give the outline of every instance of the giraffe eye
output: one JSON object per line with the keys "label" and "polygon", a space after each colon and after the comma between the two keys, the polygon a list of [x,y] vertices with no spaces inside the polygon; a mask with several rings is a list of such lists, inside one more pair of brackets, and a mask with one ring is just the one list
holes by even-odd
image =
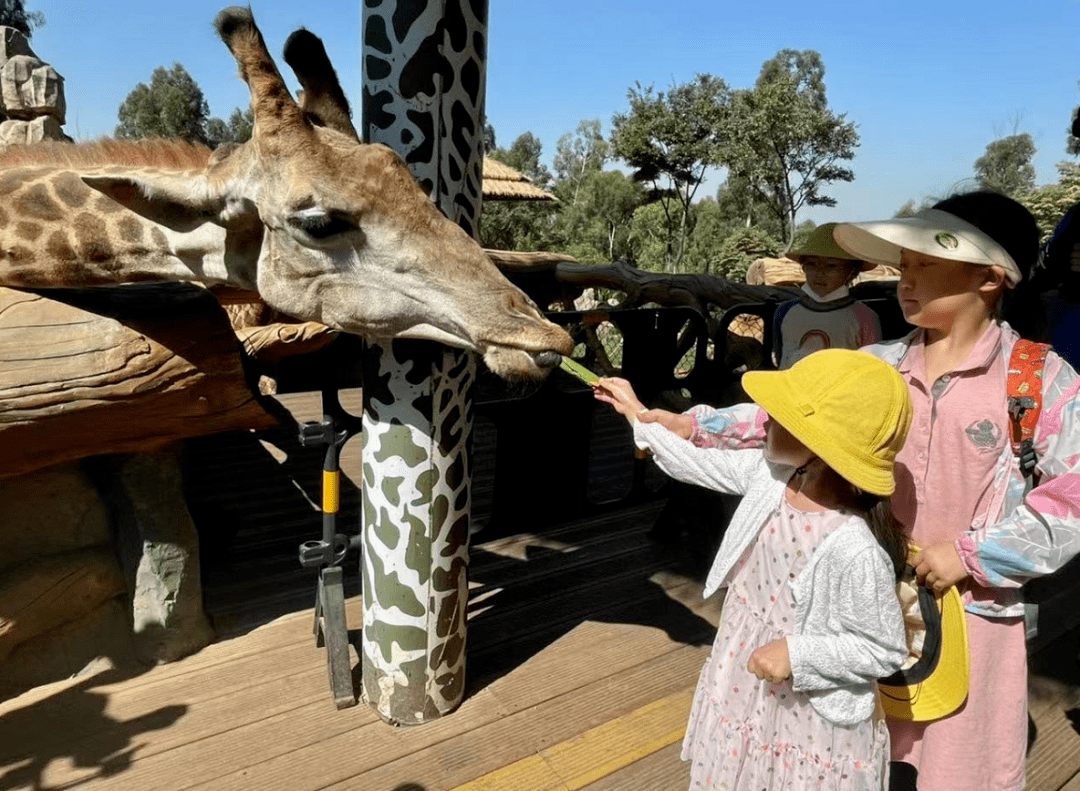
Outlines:
{"label": "giraffe eye", "polygon": [[335,235],[357,230],[358,226],[354,220],[346,215],[335,212],[329,212],[315,208],[310,208],[293,213],[287,218],[287,222],[293,227],[318,240],[324,240]]}

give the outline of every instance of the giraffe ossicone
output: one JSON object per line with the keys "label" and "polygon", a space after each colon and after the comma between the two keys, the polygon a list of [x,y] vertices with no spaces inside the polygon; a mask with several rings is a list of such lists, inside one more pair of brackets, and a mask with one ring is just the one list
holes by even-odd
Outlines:
{"label": "giraffe ossicone", "polygon": [[535,304],[496,269],[476,241],[439,211],[396,153],[384,146],[359,142],[341,86],[318,38],[306,31],[296,31],[286,46],[286,59],[304,87],[300,105],[294,100],[269,53],[249,8],[228,8],[214,22],[249,87],[255,124],[251,141],[215,153],[205,166],[181,169],[113,164],[90,168],[44,163],[11,166],[0,157],[0,285],[31,288],[84,287],[150,280],[225,283],[257,291],[269,305],[296,318],[375,339],[408,338],[431,340],[480,353],[492,372],[509,378],[544,376],[573,345],[568,333],[545,319]]}

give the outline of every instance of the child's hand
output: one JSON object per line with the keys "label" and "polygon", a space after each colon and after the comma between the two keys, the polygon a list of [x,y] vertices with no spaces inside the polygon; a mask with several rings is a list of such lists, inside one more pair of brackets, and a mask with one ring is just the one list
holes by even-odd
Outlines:
{"label": "child's hand", "polygon": [[642,423],[658,423],[670,431],[683,439],[690,439],[693,429],[693,421],[690,415],[679,414],[660,409],[651,409],[637,416]]}
{"label": "child's hand", "polygon": [[750,656],[747,665],[748,671],[760,679],[772,683],[779,683],[791,676],[791,664],[786,639],[778,639],[757,648]]}
{"label": "child's hand", "polygon": [[625,417],[632,423],[645,409],[644,405],[639,401],[630,384],[627,380],[616,377],[602,377],[593,387],[594,396],[598,400],[611,405],[617,412]]}
{"label": "child's hand", "polygon": [[939,594],[966,578],[968,573],[961,560],[953,542],[941,542],[922,549],[912,560],[918,582],[927,586]]}

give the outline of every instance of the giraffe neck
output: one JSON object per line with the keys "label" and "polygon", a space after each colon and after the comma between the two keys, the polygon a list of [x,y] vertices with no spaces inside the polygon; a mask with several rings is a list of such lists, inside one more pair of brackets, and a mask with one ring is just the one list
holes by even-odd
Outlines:
{"label": "giraffe neck", "polygon": [[85,169],[78,172],[67,168],[24,166],[0,171],[0,285],[35,288],[99,286],[144,281],[187,281],[228,282],[244,288],[255,288],[254,280],[230,274],[225,265],[225,253],[230,241],[226,229],[178,206],[174,212],[146,201],[146,211],[135,212],[87,185],[80,176],[111,172],[112,168]]}

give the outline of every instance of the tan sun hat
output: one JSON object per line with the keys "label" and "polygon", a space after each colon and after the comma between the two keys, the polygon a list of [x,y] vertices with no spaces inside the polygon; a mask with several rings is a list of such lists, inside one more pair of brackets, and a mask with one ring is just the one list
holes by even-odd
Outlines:
{"label": "tan sun hat", "polygon": [[[916,722],[924,722],[939,719],[953,713],[965,702],[969,686],[969,659],[964,610],[958,590],[952,585],[939,599],[927,588],[917,584],[910,566],[896,588],[904,615],[910,657],[902,669],[878,682],[879,697],[886,716]],[[912,546],[912,555],[919,550]]]}
{"label": "tan sun hat", "polygon": [[751,371],[742,376],[742,386],[748,395],[796,438],[842,477],[864,491],[883,496],[891,495],[895,488],[893,469],[895,458],[905,441],[912,417],[912,405],[906,382],[894,368],[869,353],[844,349],[825,349],[809,355],[784,371]]}
{"label": "tan sun hat", "polygon": [[835,240],[834,233],[837,223],[826,223],[814,228],[810,234],[800,243],[787,252],[786,257],[801,264],[803,257],[816,256],[840,259],[859,263],[862,272],[874,268],[875,264],[855,256],[842,248]]}
{"label": "tan sun hat", "polygon": [[907,249],[934,257],[988,266],[995,265],[1004,269],[1008,286],[1013,288],[1022,280],[1022,273],[1010,254],[988,235],[975,226],[948,212],[937,209],[925,209],[910,217],[871,222],[839,223],[834,231],[835,241],[852,255],[872,263],[896,266],[900,263],[901,249]]}

